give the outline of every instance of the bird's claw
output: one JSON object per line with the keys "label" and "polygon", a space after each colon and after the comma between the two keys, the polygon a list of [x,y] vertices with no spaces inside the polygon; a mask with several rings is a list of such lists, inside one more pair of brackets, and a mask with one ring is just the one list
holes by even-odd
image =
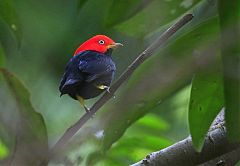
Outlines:
{"label": "bird's claw", "polygon": [[110,92],[110,87],[106,88],[106,90],[109,94]]}
{"label": "bird's claw", "polygon": [[100,85],[95,87],[99,88],[97,89],[106,90],[109,94],[110,92],[110,87],[105,85]]}
{"label": "bird's claw", "polygon": [[90,109],[85,106],[84,107],[84,108],[87,114],[88,113],[90,112]]}

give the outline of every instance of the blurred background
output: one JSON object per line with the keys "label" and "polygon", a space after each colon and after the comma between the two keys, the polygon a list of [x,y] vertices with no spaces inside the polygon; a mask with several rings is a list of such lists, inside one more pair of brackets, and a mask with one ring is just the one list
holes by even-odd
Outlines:
{"label": "blurred background", "polygon": [[[219,22],[217,12],[217,0],[132,0],[128,1],[120,0],[75,0],[67,1],[59,0],[43,1],[25,0],[13,0],[0,4],[1,28],[1,64],[21,80],[30,93],[30,100],[34,109],[42,115],[46,125],[49,146],[52,147],[68,127],[75,123],[85,112],[77,101],[73,100],[67,95],[60,97],[58,86],[66,65],[77,47],[84,41],[97,34],[105,34],[125,46],[114,51],[113,58],[117,65],[116,80],[132,61],[155,39],[165,30],[183,15],[187,13],[193,13],[195,18],[175,35],[147,61],[142,64],[117,92],[113,98],[99,110],[94,118],[90,119],[87,123],[70,142],[62,155],[48,164],[53,166],[68,165],[127,165],[137,162],[151,152],[159,150],[189,136],[188,117],[188,107],[190,95],[192,77],[196,70],[212,66],[215,62],[215,55],[219,54]],[[0,107],[2,126],[9,127],[15,124],[13,113],[17,106],[6,88],[0,88]],[[0,140],[0,159],[4,160],[11,154],[13,141],[9,139],[11,134],[5,132]],[[86,101],[89,108],[98,98]],[[1,129],[2,133],[7,130]]]}

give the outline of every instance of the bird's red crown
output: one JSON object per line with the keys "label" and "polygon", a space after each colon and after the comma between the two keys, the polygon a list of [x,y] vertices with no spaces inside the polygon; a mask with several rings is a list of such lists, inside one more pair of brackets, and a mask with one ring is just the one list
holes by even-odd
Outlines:
{"label": "bird's red crown", "polygon": [[76,55],[83,51],[91,50],[92,51],[96,51],[101,53],[105,53],[109,48],[115,48],[123,44],[119,43],[114,42],[111,38],[110,38],[104,35],[97,35],[93,37],[86,41],[81,45],[78,48],[75,52],[74,55]]}

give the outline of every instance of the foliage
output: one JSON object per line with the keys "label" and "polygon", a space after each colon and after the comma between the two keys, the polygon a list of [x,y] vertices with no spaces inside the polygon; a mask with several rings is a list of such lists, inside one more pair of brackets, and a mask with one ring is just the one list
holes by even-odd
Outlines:
{"label": "foliage", "polygon": [[189,109],[189,122],[190,130],[194,145],[198,151],[201,151],[202,146],[204,142],[205,135],[207,132],[212,122],[215,118],[223,106],[224,101],[223,96],[222,78],[220,74],[219,73],[221,72],[211,71],[207,70],[207,71],[196,73],[196,74],[193,79],[192,84],[190,100]]}
{"label": "foliage", "polygon": [[[22,84],[16,77],[6,70],[2,68],[0,69],[2,76],[3,74],[4,81],[7,85],[13,97],[11,100],[16,102],[16,110],[18,111],[16,117],[14,117],[13,122],[15,126],[16,133],[13,136],[15,140],[15,150],[12,155],[13,157],[11,163],[14,165],[18,164],[25,165],[30,165],[28,164],[34,165],[38,163],[38,162],[42,162],[46,159],[48,151],[48,146],[46,129],[44,121],[41,115],[35,111],[30,102],[29,97],[29,93],[25,87]],[[6,127],[8,125],[6,121]],[[2,150],[3,148],[5,146],[2,146]]]}
{"label": "foliage", "polygon": [[106,22],[106,26],[111,27],[116,25],[117,24],[121,23],[131,17],[138,13],[149,5],[152,1],[153,0],[132,0],[127,3],[123,1],[113,1],[108,12],[108,15],[105,22]]}
{"label": "foliage", "polygon": [[234,141],[240,141],[240,131],[238,130],[240,126],[240,104],[239,106],[240,95],[239,91],[235,90],[240,88],[240,80],[238,76],[240,67],[239,66],[240,60],[239,56],[240,50],[240,38],[239,40],[240,32],[239,28],[240,26],[240,2],[231,3],[227,3],[223,1],[219,1],[220,28],[221,26],[221,36],[222,42],[221,40],[222,47],[221,47],[223,63],[224,77],[225,96],[226,116],[226,124],[229,138]]}
{"label": "foliage", "polygon": [[0,67],[3,67],[5,63],[5,55],[2,45],[0,45]]}
{"label": "foliage", "polygon": [[[17,14],[15,10],[11,1],[5,0],[1,0],[0,3],[0,25],[1,29],[2,29],[4,25],[8,25],[7,26],[16,37],[19,43],[22,35],[21,28]],[[0,38],[2,42],[6,36],[5,35],[3,31],[1,34],[0,32]]]}
{"label": "foliage", "polygon": [[1,160],[5,158],[9,155],[9,151],[5,144],[1,141],[0,144],[0,158]]}
{"label": "foliage", "polygon": [[[113,58],[117,65],[116,79],[122,72],[140,52],[173,23],[186,13],[194,13],[194,19],[169,40],[167,44],[136,70],[126,84],[119,89],[114,98],[101,109],[94,118],[85,125],[66,148],[59,158],[51,161],[48,165],[129,165],[143,158],[148,154],[166,147],[182,139],[191,134],[195,148],[200,151],[206,134],[214,118],[221,109],[226,106],[227,125],[230,137],[234,140],[239,140],[239,134],[234,132],[239,129],[239,96],[237,92],[239,79],[237,66],[239,51],[239,41],[231,36],[239,34],[239,29],[235,28],[229,35],[233,38],[223,38],[231,49],[225,49],[225,43],[221,44],[221,35],[228,29],[229,23],[239,22],[239,11],[236,6],[236,10],[226,11],[220,5],[217,9],[217,0],[176,0],[172,1],[146,0],[132,0],[128,2],[111,0],[41,1],[26,0],[18,1],[1,0],[0,5],[0,65],[1,69],[0,82],[0,156],[1,164],[11,160],[16,163],[27,162],[37,164],[46,160],[48,152],[48,142],[52,146],[68,127],[77,121],[84,112],[76,101],[71,100],[68,96],[59,97],[58,86],[61,75],[67,62],[78,45],[93,35],[102,33],[112,37],[116,41],[124,43],[124,47],[115,51]],[[228,70],[233,71],[234,80],[226,74]],[[87,105],[92,105],[96,100],[87,100]]]}

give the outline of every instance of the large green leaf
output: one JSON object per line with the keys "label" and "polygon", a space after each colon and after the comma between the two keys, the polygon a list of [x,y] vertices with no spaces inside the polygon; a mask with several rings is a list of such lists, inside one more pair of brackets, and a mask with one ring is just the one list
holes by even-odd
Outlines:
{"label": "large green leaf", "polygon": [[[21,28],[20,24],[19,19],[15,10],[12,4],[12,1],[10,0],[1,0],[0,3],[0,24],[4,24],[5,23],[11,31],[12,32],[14,33],[18,41],[18,43],[20,43],[22,35]],[[0,34],[0,38],[2,41],[3,36],[7,33],[1,31]]]}
{"label": "large green leaf", "polygon": [[225,98],[226,112],[225,110],[227,132],[230,139],[234,141],[240,141],[240,83],[240,79],[239,75],[240,69],[240,1],[231,0],[229,1],[219,0],[219,12],[221,31],[221,41],[222,45],[221,46],[223,63],[224,77],[224,88]]}
{"label": "large green leaf", "polygon": [[[219,72],[206,70],[208,71],[203,71],[196,73],[193,79],[192,84],[190,99],[189,108],[189,123],[190,131],[193,142],[193,144],[197,151],[201,151],[201,149],[203,145],[206,134],[212,122],[215,118],[223,106],[224,105],[223,92],[223,87],[222,76]],[[218,66],[220,65],[219,63]]]}
{"label": "large green leaf", "polygon": [[[148,134],[142,132],[135,136],[130,136],[132,137],[127,136],[122,139],[107,153],[107,157],[106,160],[110,159],[115,160],[115,163],[122,163],[121,160],[125,161],[125,165],[129,165],[135,161],[139,160],[151,152],[164,148],[171,145],[173,142],[168,139],[169,138],[165,138],[162,136],[155,136]],[[129,153],[129,149],[131,149],[131,153]],[[128,160],[123,160],[126,159]]]}
{"label": "large green leaf", "polygon": [[162,119],[160,118],[162,117],[156,117],[158,116],[151,114],[149,114],[143,118],[140,119],[135,123],[143,128],[140,129],[146,128],[149,129],[147,128],[152,129],[156,129],[157,131],[164,130],[162,131],[169,129],[169,124]]}
{"label": "large green leaf", "polygon": [[113,0],[112,4],[109,11],[105,22],[106,26],[110,27],[120,23],[130,18],[146,7],[147,7],[149,3],[153,1],[154,0],[132,0],[127,2],[122,0],[119,1]]}
{"label": "large green leaf", "polygon": [[45,162],[47,160],[48,150],[48,146],[47,133],[44,121],[40,113],[36,112],[32,106],[30,99],[30,95],[28,91],[21,81],[18,78],[8,71],[6,69],[0,68],[0,72],[3,77],[3,79],[9,90],[12,96],[12,102],[16,103],[17,117],[12,119],[14,120],[10,123],[15,123],[16,127],[15,133],[15,137],[16,141],[14,154],[11,163],[14,165],[37,165],[41,162]]}

